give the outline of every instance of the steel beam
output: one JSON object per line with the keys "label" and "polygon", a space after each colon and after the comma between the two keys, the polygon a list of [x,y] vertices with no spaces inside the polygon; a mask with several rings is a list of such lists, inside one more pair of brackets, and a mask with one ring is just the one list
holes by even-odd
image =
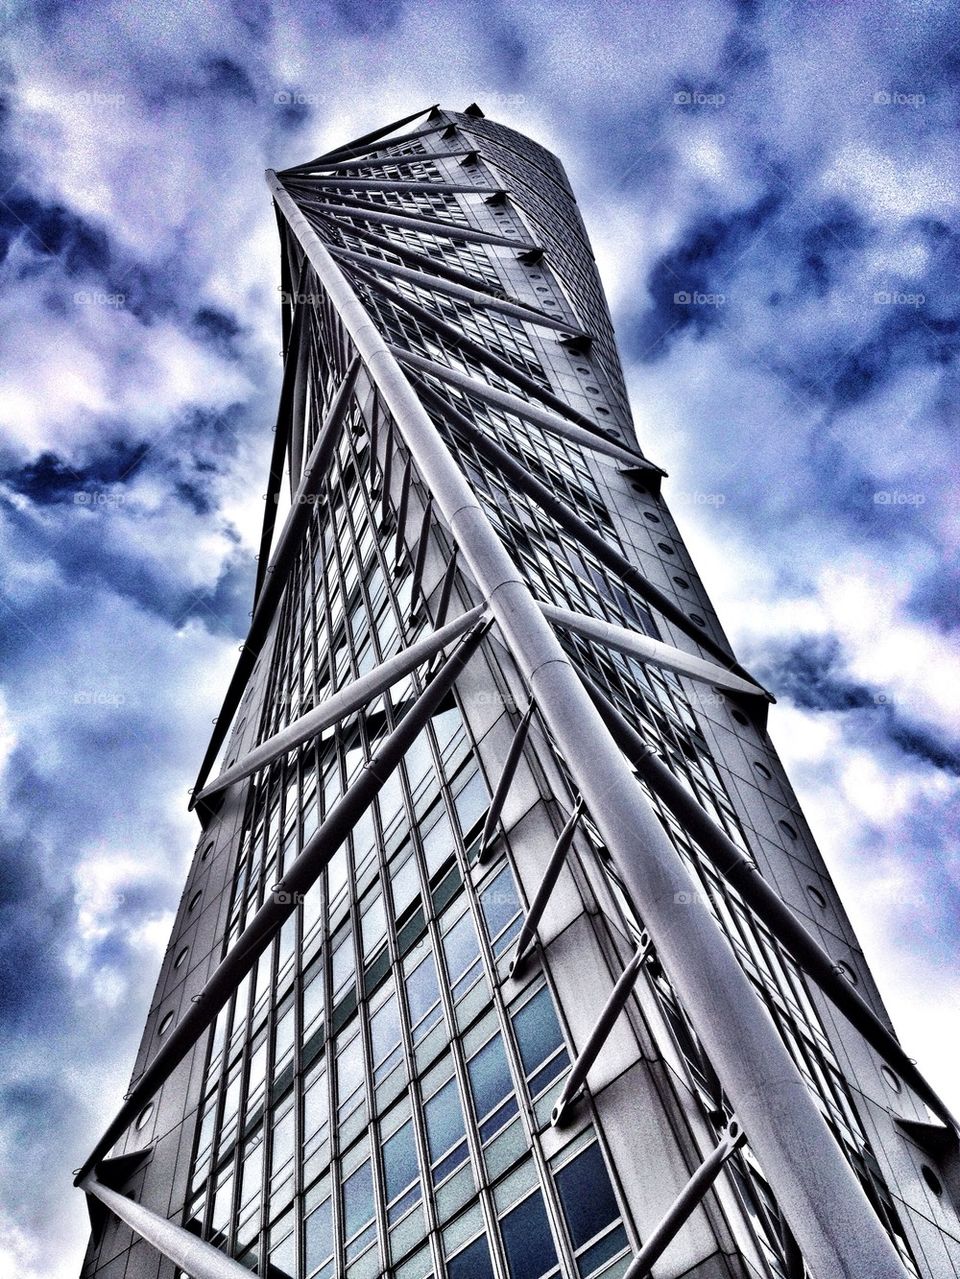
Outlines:
{"label": "steel beam", "polygon": [[[225,739],[246,686],[266,638],[284,587],[289,569],[313,510],[312,502],[324,478],[354,391],[360,367],[359,360],[354,359],[335,394],[322,424],[299,488],[293,501],[255,605],[250,627],[218,717],[193,790],[193,796],[198,797]],[[191,798],[190,809],[194,807],[195,799]]]}
{"label": "steel beam", "polygon": [[745,1140],[745,1135],[737,1119],[732,1117],[717,1146],[702,1162],[662,1220],[645,1242],[625,1273],[622,1279],[650,1279],[652,1268],[669,1246],[715,1182],[726,1163]]}
{"label": "steel beam", "polygon": [[525,916],[515,942],[514,953],[509,966],[509,975],[514,976],[522,963],[529,946],[534,940],[545,908],[555,886],[569,849],[583,810],[582,800],[578,800],[571,815],[565,824],[558,838],[532,902]]}
{"label": "steel beam", "polygon": [[[445,123],[433,127],[415,130],[380,141],[374,141],[362,146],[345,147],[335,152],[329,152],[328,156],[344,159],[376,156],[380,151],[389,156],[393,154],[389,149],[411,141],[416,141],[439,133],[443,134],[453,126]],[[318,160],[292,167],[277,173],[280,178],[308,176],[313,172],[327,168],[329,163],[339,162],[334,160],[328,161],[326,157],[320,157]],[[426,152],[421,158],[429,158],[430,153]]]}
{"label": "steel beam", "polygon": [[685,675],[695,680],[719,686],[735,694],[760,697],[772,703],[773,697],[760,686],[731,673],[726,668],[630,629],[546,603],[542,607],[545,615],[552,623],[587,639],[666,669]]}
{"label": "steel beam", "polygon": [[311,188],[318,186],[335,189],[410,192],[418,193],[427,192],[437,193],[491,195],[495,193],[495,188],[473,184],[410,180],[372,179],[352,179],[348,177],[332,177],[319,174],[308,179]]}
{"label": "steel beam", "polygon": [[483,612],[482,604],[463,614],[451,622],[438,628],[328,697],[320,704],[253,749],[222,773],[197,796],[197,802],[208,800],[341,721],[362,708],[392,685],[438,653],[477,621]]}
{"label": "steel beam", "polygon": [[661,469],[638,454],[597,433],[602,429],[596,426],[591,430],[580,427],[519,397],[503,391],[480,379],[475,378],[416,353],[391,346],[392,351],[401,364],[432,376],[486,403],[527,420],[550,434],[561,436],[579,445],[613,458],[627,465],[663,474]]}
{"label": "steel beam", "polygon": [[165,1258],[195,1279],[250,1279],[250,1270],[174,1222],[160,1216],[129,1197],[106,1186],[92,1173],[88,1173],[79,1184],[83,1191],[97,1200]]}
{"label": "steel beam", "polygon": [[[491,525],[481,503],[363,305],[310,224],[270,170],[267,181],[292,230],[301,243],[416,461],[420,473],[491,609],[502,636],[580,790],[631,898],[638,904],[665,969],[745,1127],[776,1198],[818,1279],[906,1279],[902,1263],[726,938],[697,894],[693,877],[673,847],[528,586]],[[680,893],[688,894],[682,907],[676,904]]]}
{"label": "steel beam", "polygon": [[570,420],[590,431],[600,430],[590,418],[576,410],[536,380],[518,369],[508,361],[467,336],[459,329],[445,320],[435,312],[406,296],[376,277],[355,267],[354,272],[370,286],[432,329],[449,342],[454,351],[460,350],[471,355],[481,364],[491,369]]}
{"label": "steel beam", "polygon": [[[432,105],[365,134],[322,155],[305,165],[296,166],[287,172],[293,172],[316,165],[321,165],[324,161],[347,157],[354,153],[368,148],[371,144],[378,143],[397,129],[438,109],[439,104]],[[381,144],[385,147],[395,145],[412,138],[423,136],[428,133],[439,131],[448,126],[445,124],[429,130],[414,131]]]}
{"label": "steel beam", "polygon": [[[316,167],[325,171],[333,170],[339,172],[368,167],[382,167],[389,165],[405,168],[431,161],[462,158],[476,153],[476,148],[439,152],[427,152],[420,154],[386,154],[381,156],[373,155],[328,163]],[[423,134],[414,134],[418,137]]]}
{"label": "steel beam", "polygon": [[322,201],[303,201],[325,214],[346,216],[364,221],[396,226],[462,242],[491,244],[519,251],[527,250],[533,247],[531,243],[489,232],[480,231],[457,223],[410,214],[396,214],[388,212],[379,206],[360,200],[338,196],[339,203],[335,204]]}
{"label": "steel beam", "polygon": [[[291,501],[295,500],[296,492],[302,477],[303,454],[307,392],[310,363],[310,333],[308,325],[305,321],[300,328],[300,333],[295,355],[294,385],[291,403],[290,428],[288,437],[289,451],[289,486]],[[298,302],[299,306],[308,309],[306,302]]]}
{"label": "steel beam", "polygon": [[427,401],[470,440],[481,453],[523,492],[534,499],[575,541],[584,546],[607,568],[685,634],[733,673],[753,684],[750,676],[729,654],[704,631],[694,624],[674,601],[651,582],[605,538],[574,513],[566,503],[532,475],[528,469],[424,382],[418,382]]}
{"label": "steel beam", "polygon": [[456,283],[444,277],[408,268],[347,249],[331,246],[330,251],[335,258],[350,264],[359,264],[413,284],[420,288],[431,290],[456,298],[478,308],[495,310],[532,324],[564,332],[576,331],[576,326],[550,315],[536,308],[526,306],[504,296],[497,297],[483,291]]}
{"label": "steel beam", "polygon": [[[414,250],[401,241],[380,235],[365,228],[352,226],[347,229],[338,226],[339,231],[346,230],[348,234],[385,250],[420,269],[492,296],[503,296],[492,287],[463,271],[448,264],[445,260]],[[333,226],[337,227],[336,219],[331,218],[323,218]],[[380,259],[375,259],[378,265]]]}
{"label": "steel beam", "polygon": [[715,870],[733,887],[819,989],[862,1035],[881,1057],[951,1129],[958,1130],[957,1121],[891,1033],[838,968],[837,964],[768,883],[750,859],[728,837],[589,676],[582,675],[583,682],[612,735],[650,790],[669,808],[684,829],[699,845]]}
{"label": "steel beam", "polygon": [[554,1127],[560,1126],[566,1117],[569,1108],[584,1086],[589,1072],[633,990],[640,972],[651,948],[650,936],[644,931],[637,949],[613,988],[572,1068],[552,1109],[551,1122]]}
{"label": "steel beam", "polygon": [[[287,343],[268,479],[254,593],[254,605],[261,592],[267,568],[276,520],[277,505],[283,477],[283,465],[289,441],[297,369],[308,307],[304,304],[294,304],[290,339]],[[310,264],[305,257],[296,283],[297,297],[302,294]]]}
{"label": "steel beam", "polygon": [[500,818],[506,797],[512,783],[528,732],[535,704],[531,700],[515,731],[509,748],[486,816],[479,843],[478,859],[482,864],[486,859],[493,836],[493,832]]}
{"label": "steel beam", "polygon": [[489,625],[489,618],[482,618],[465,634],[396,727],[379,745],[347,791],[334,804],[326,817],[235,942],[128,1093],[123,1105],[78,1173],[77,1184],[113,1146],[210,1025],[297,906],[374,799],[476,651]]}

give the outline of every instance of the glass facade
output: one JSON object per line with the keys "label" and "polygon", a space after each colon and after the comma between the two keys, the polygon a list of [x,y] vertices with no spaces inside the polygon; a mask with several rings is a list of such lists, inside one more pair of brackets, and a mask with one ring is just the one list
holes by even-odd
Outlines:
{"label": "glass facade", "polygon": [[[545,937],[513,977],[507,974],[516,938],[551,844],[579,797],[569,766],[535,716],[510,806],[481,858],[480,838],[524,695],[509,654],[491,639],[429,719],[303,894],[194,1049],[196,1104],[180,1120],[188,1154],[182,1223],[254,1272],[282,1279],[621,1277],[650,1226],[623,1152],[621,1103],[587,1089],[570,1124],[551,1126],[550,1114],[583,1039],[581,1003],[601,1000],[578,986],[575,959]],[[724,642],[648,463],[629,471],[609,461],[609,442],[637,451],[610,322],[577,210],[559,164],[535,144],[474,114],[431,116],[415,140],[360,144],[278,178],[389,345],[434,362],[410,379],[534,599],[669,642],[674,632],[649,602],[497,464],[505,453],[633,566],[656,571],[688,618],[687,636]],[[273,624],[236,715],[224,763],[231,765],[464,609],[482,601],[375,378],[361,374],[340,420],[331,425],[331,408],[356,352],[334,302],[312,273],[295,229],[281,216],[284,275],[306,328],[287,451],[294,504],[304,464],[334,438],[284,575]],[[280,884],[386,739],[415,709],[437,666],[431,660],[380,690],[365,706],[255,768],[233,791],[236,829],[221,839],[226,869],[214,956],[230,958],[246,928],[287,893]],[[863,1107],[862,1088],[798,965],[656,795],[646,792],[661,824],[697,883],[910,1274],[941,1274],[926,1263]],[[566,630],[557,631],[570,660],[601,689],[722,830],[766,874],[773,859],[804,860],[826,882],[818,855],[792,806],[768,804],[772,833],[761,836],[715,727],[721,717],[762,755],[754,782],[778,767],[761,725],[726,695]],[[621,1076],[652,1064],[648,1123],[665,1135],[684,1127],[704,1151],[721,1136],[733,1110],[654,948],[642,968],[620,1038]],[[727,1162],[711,1212],[703,1274],[722,1274],[720,1251],[736,1253],[743,1274],[804,1279],[804,1257],[748,1144]],[[644,925],[587,810],[556,893],[567,934],[583,938],[613,984]],[[189,908],[178,919],[157,1003],[188,966]],[[597,442],[580,444],[525,415],[521,401],[576,425]],[[509,311],[517,303],[540,312],[540,322]],[[219,818],[206,810],[203,850]],[[187,895],[205,872],[199,850]],[[466,389],[446,375],[466,374],[481,391]]]}

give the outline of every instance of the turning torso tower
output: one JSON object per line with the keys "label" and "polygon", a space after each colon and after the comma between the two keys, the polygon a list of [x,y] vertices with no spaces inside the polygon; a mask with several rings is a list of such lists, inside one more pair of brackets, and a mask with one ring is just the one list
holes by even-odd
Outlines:
{"label": "turning torso tower", "polygon": [[895,1279],[960,1275],[959,1182],[956,1123],[897,1042],[841,905],[764,727],[771,697],[736,662],[661,494],[662,471],[638,450],[604,294],[573,195],[555,157],[471,107],[462,113],[428,109],[268,179],[280,230],[285,360],[251,623],[192,796],[202,827],[126,1100],[79,1174],[94,1225],[83,1279],[240,1279],[251,1271],[278,1279],[547,1279],[724,1277]]}

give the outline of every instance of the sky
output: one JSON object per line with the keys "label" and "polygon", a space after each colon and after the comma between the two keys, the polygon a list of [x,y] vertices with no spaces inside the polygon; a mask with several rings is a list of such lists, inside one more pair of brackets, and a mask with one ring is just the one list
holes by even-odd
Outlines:
{"label": "sky", "polygon": [[956,455],[960,11],[945,4],[566,0],[417,3],[35,3],[0,2],[0,555],[0,768],[0,1272],[24,1279],[74,1279],[88,1224],[70,1176],[116,1109],[124,1089],[199,826],[185,802],[248,621],[279,370],[279,253],[263,170],[291,165],[435,101],[458,111],[472,102],[560,154],[578,197],[609,295],[643,449],[671,474],[663,489],[742,663],[778,695],[769,725],[909,1053],[956,1108],[960,1038],[958,792],[960,765]]}

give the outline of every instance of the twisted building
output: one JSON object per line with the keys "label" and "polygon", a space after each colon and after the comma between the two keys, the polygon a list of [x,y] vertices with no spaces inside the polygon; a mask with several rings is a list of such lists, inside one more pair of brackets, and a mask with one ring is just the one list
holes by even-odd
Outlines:
{"label": "twisted building", "polygon": [[235,1279],[250,1271],[280,1279],[505,1279],[750,1276],[876,1279],[960,1275],[956,1122],[896,1040],[845,914],[764,727],[770,697],[736,661],[661,495],[663,472],[638,449],[607,307],[573,194],[554,156],[470,106],[463,114],[431,108],[268,179],[280,229],[284,367],[250,628],[192,795],[202,830],[125,1102],[76,1177],[92,1212],[86,1279]]}

